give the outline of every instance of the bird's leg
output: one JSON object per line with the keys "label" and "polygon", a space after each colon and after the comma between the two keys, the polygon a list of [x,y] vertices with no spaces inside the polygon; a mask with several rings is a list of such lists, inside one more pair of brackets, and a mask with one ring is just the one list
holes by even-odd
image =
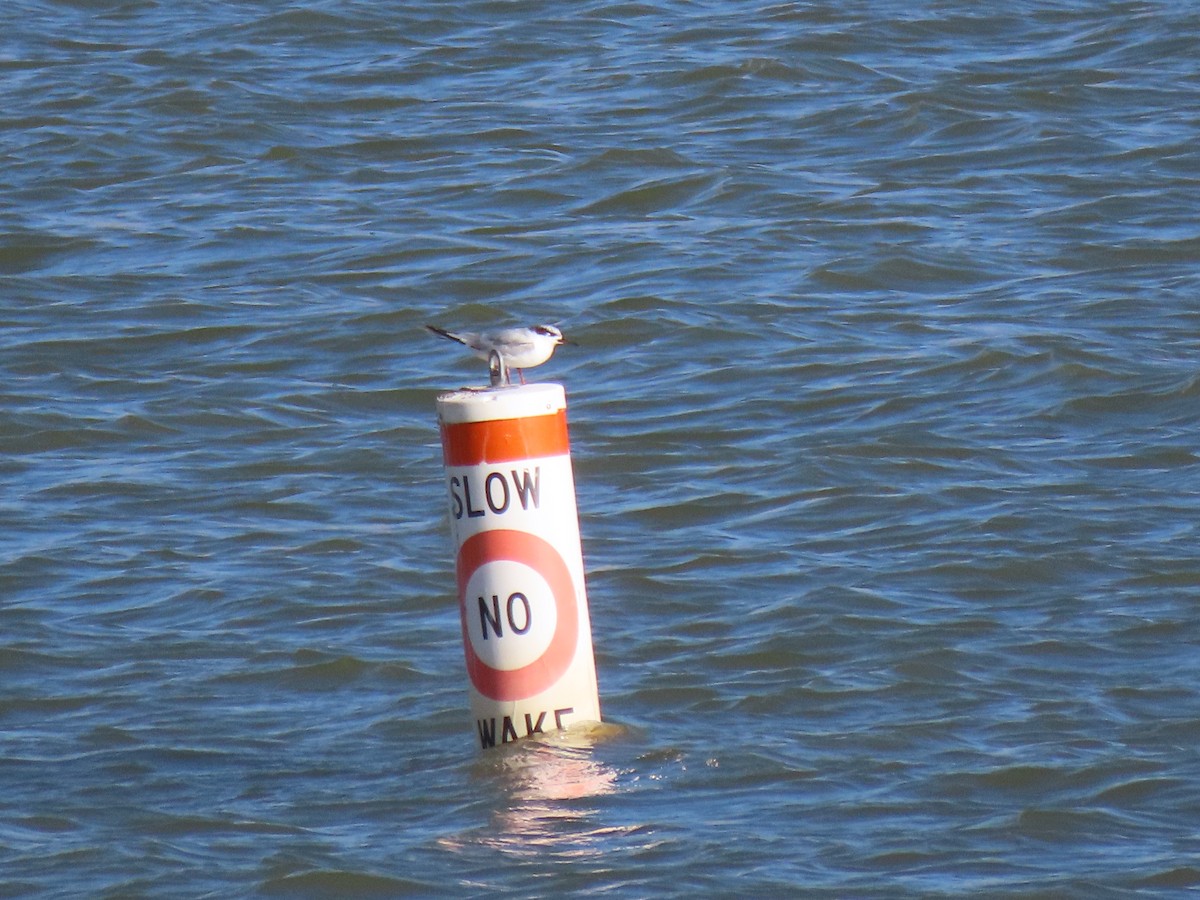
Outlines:
{"label": "bird's leg", "polygon": [[517,369],[520,381],[522,385],[526,384],[522,369]]}

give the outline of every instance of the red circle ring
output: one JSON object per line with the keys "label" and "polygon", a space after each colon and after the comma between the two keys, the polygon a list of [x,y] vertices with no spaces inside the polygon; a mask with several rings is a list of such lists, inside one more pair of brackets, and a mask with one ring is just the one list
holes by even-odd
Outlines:
{"label": "red circle ring", "polygon": [[[473,685],[485,696],[498,701],[511,701],[531,697],[549,688],[566,672],[575,656],[579,625],[574,581],[560,553],[548,541],[527,532],[505,529],[494,529],[477,533],[462,543],[457,556],[457,580],[463,641],[468,674]],[[508,670],[491,667],[476,654],[470,638],[467,622],[466,588],[474,572],[483,564],[498,560],[508,560],[524,564],[540,574],[551,588],[557,612],[556,628],[548,646],[541,656],[524,666]]]}

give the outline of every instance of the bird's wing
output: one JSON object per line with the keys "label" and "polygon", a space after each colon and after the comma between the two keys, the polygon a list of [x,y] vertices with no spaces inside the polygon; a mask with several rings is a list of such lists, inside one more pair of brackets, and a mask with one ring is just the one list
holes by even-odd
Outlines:
{"label": "bird's wing", "polygon": [[510,332],[505,332],[505,351],[512,355],[517,355],[527,353],[533,350],[536,346],[535,340],[530,335],[528,331],[523,329],[515,329]]}
{"label": "bird's wing", "polygon": [[470,342],[466,339],[470,335],[461,335],[454,333],[433,325],[424,326],[433,333],[456,342],[470,346]]}

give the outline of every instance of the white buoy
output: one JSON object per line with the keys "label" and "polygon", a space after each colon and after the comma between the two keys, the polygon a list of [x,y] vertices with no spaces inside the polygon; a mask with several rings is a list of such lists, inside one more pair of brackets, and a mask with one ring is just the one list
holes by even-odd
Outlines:
{"label": "white buoy", "polygon": [[450,522],[457,554],[457,589],[472,711],[481,747],[487,748],[580,723],[601,720],[567,427],[565,389],[556,383],[459,390],[438,396],[437,403],[450,508]]}

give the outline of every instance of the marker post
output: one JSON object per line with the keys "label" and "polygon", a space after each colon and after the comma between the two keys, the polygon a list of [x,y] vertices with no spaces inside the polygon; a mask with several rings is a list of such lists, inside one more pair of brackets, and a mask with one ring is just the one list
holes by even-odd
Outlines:
{"label": "marker post", "polygon": [[437,403],[450,508],[450,523],[456,549],[457,589],[471,706],[482,749],[587,721],[601,720],[567,427],[565,391],[559,384],[501,385],[440,394]]}

